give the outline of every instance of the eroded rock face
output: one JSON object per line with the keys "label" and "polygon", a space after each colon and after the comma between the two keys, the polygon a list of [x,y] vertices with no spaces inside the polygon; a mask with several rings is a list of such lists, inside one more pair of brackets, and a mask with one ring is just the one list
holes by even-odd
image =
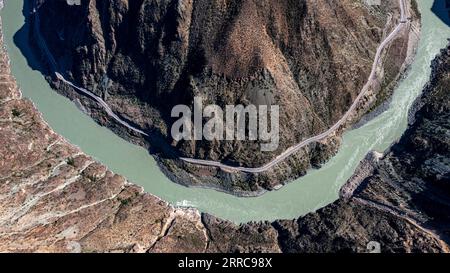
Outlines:
{"label": "eroded rock face", "polygon": [[[231,174],[215,169],[184,164],[173,159],[173,155],[212,160],[257,168],[300,141],[323,132],[337,122],[348,109],[366,83],[377,47],[398,21],[399,15],[398,1],[388,1],[380,7],[366,5],[364,1],[331,1],[327,0],[279,1],[240,0],[236,1],[149,0],[129,1],[120,0],[110,1],[82,0],[80,6],[72,6],[61,0],[40,0],[41,31],[55,57],[60,71],[70,80],[91,90],[110,104],[113,110],[150,134],[149,139],[143,139],[122,128],[106,117],[104,112],[86,98],[80,97],[95,119],[128,139],[149,147],[160,156],[159,161],[173,180],[182,184],[214,187],[240,194],[256,193],[276,187],[281,183],[303,175],[308,168],[322,165],[336,151],[340,143],[339,132],[323,142],[310,145],[273,169],[258,175]],[[174,119],[170,117],[171,108],[179,103],[192,106],[194,96],[202,96],[206,103],[224,105],[280,105],[280,146],[274,152],[259,152],[261,143],[248,141],[173,141],[170,131]],[[400,72],[409,52],[409,29],[405,29],[386,52],[379,79],[350,120],[349,125],[389,96],[389,88]],[[79,98],[77,93],[56,81],[55,88],[72,98]],[[419,16],[411,9],[411,17],[415,20]]]}

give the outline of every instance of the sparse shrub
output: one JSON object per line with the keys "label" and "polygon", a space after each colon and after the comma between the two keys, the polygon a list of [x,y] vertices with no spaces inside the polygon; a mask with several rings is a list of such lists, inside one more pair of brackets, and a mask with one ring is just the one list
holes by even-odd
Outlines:
{"label": "sparse shrub", "polygon": [[13,110],[12,108],[12,114],[14,117],[18,117],[22,114],[21,113],[18,109],[14,108]]}

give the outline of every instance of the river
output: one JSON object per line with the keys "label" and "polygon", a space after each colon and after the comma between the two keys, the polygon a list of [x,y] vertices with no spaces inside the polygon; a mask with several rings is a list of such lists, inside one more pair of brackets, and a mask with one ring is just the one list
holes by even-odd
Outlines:
{"label": "river", "polygon": [[[24,18],[22,12],[23,2],[16,0],[6,0],[5,7],[1,12],[5,42],[11,62],[12,70],[24,96],[32,100],[50,126],[57,132],[88,154],[104,164],[111,170],[126,177],[132,182],[142,186],[146,192],[153,194],[174,205],[195,207],[201,211],[238,223],[263,220],[292,219],[318,209],[336,200],[341,186],[345,183],[368,152],[372,150],[383,151],[393,142],[399,138],[406,128],[408,110],[415,99],[421,92],[431,73],[430,62],[447,43],[450,36],[450,28],[441,21],[431,10],[433,0],[417,0],[422,15],[423,31],[416,58],[407,76],[397,87],[388,110],[360,128],[346,132],[343,137],[343,143],[337,155],[320,169],[309,171],[307,175],[285,186],[280,190],[267,193],[261,196],[248,198],[238,197],[208,189],[188,188],[173,183],[161,172],[152,156],[144,149],[120,138],[106,128],[100,126],[76,107],[74,103],[53,91],[38,70],[33,70],[15,43],[15,36],[24,25]],[[27,37],[25,29],[16,39]]]}

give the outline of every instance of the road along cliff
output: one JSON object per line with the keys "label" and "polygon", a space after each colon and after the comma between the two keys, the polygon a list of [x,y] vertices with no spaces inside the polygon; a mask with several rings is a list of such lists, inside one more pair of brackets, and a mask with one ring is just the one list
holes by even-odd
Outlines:
{"label": "road along cliff", "polygon": [[[71,98],[81,100],[94,119],[135,143],[142,144],[158,157],[164,172],[174,181],[187,185],[212,187],[242,195],[252,195],[278,187],[283,183],[305,174],[307,169],[320,166],[337,151],[342,130],[354,123],[366,112],[380,104],[390,96],[393,86],[413,54],[418,34],[411,29],[420,29],[414,1],[389,1],[381,6],[368,6],[365,1],[308,1],[275,3],[271,1],[232,1],[227,5],[209,1],[144,1],[140,3],[82,1],[80,6],[69,6],[65,1],[39,0],[28,22],[34,25],[31,33],[50,71],[58,71],[58,77],[48,77],[55,88]],[[257,152],[260,143],[256,141],[186,141],[174,142],[170,135],[172,107],[178,104],[192,105],[194,96],[202,96],[208,102],[220,105],[256,105],[267,104],[280,106],[280,146],[273,152]]]}

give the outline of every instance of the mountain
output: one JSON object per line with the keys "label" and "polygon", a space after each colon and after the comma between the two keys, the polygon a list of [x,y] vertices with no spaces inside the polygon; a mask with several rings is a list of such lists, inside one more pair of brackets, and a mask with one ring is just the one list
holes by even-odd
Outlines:
{"label": "mountain", "polygon": [[[185,185],[206,186],[243,195],[254,195],[273,188],[304,174],[310,167],[318,167],[337,151],[342,131],[388,98],[396,81],[411,58],[416,41],[410,27],[405,27],[383,53],[376,80],[372,82],[366,96],[336,133],[319,142],[308,145],[275,167],[260,173],[227,172],[222,169],[190,164],[177,159],[183,157],[218,161],[235,166],[259,167],[270,161],[290,147],[331,127],[346,113],[367,82],[378,46],[400,21],[399,1],[390,1],[380,6],[367,5],[367,1],[294,0],[272,1],[238,0],[228,1],[121,0],[109,1],[83,0],[79,6],[60,0],[39,0],[39,26],[32,29],[31,37],[42,36],[55,60],[57,70],[69,81],[90,91],[105,101],[118,116],[133,126],[149,134],[144,137],[116,122],[96,102],[55,78],[49,78],[55,89],[75,100],[80,100],[89,114],[101,124],[133,142],[147,147],[157,158],[162,168],[172,180]],[[192,108],[196,96],[202,96],[205,104],[228,105],[279,105],[280,138],[278,148],[270,152],[260,152],[261,141],[223,141],[189,140],[175,141],[171,135],[171,127],[176,119],[170,116],[173,106],[184,104]],[[412,1],[406,1],[408,13],[417,26],[419,18]],[[42,62],[50,62],[45,53]],[[43,48],[37,42],[36,49]]]}

